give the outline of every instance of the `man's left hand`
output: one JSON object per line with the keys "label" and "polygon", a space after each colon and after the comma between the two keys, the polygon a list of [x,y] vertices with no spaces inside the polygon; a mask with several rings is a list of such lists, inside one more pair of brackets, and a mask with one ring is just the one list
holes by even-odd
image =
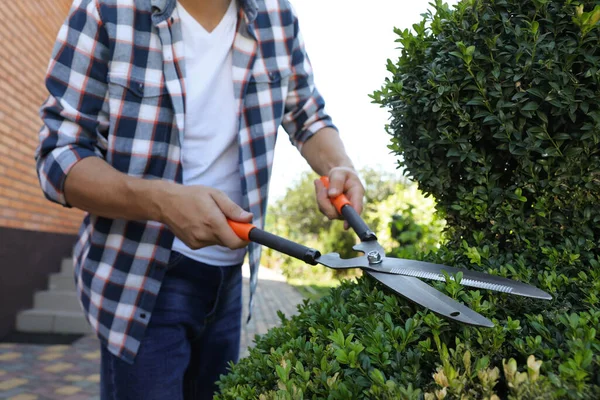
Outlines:
{"label": "man's left hand", "polygon": [[[348,167],[336,167],[331,169],[328,176],[330,184],[328,190],[319,179],[315,180],[315,187],[318,205],[321,212],[331,220],[342,218],[331,201],[331,199],[341,194],[345,194],[354,209],[360,214],[363,208],[363,197],[365,191],[356,171],[352,168]],[[348,225],[345,221],[345,229],[348,229]]]}

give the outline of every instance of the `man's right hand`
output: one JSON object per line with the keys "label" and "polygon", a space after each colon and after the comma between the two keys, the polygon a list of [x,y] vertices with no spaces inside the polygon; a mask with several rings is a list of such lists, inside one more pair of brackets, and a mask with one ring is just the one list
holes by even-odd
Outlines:
{"label": "man's right hand", "polygon": [[74,165],[68,174],[64,186],[66,199],[69,204],[95,215],[113,219],[120,219],[136,221],[156,221],[166,224],[176,236],[192,249],[196,249],[212,245],[220,245],[233,249],[243,248],[249,243],[239,239],[227,223],[227,219],[239,222],[251,222],[252,214],[246,212],[219,190],[201,186],[186,186],[162,180],[148,180],[130,176],[116,170],[99,157],[87,157]]}
{"label": "man's right hand", "polygon": [[161,190],[161,198],[157,199],[159,203],[161,217],[160,221],[168,226],[179,239],[192,249],[197,249],[213,245],[219,245],[234,249],[246,247],[249,242],[241,240],[233,231],[227,223],[227,218],[238,222],[251,223],[253,214],[246,212],[221,191],[204,186],[185,186],[177,184],[169,184],[167,190]]}

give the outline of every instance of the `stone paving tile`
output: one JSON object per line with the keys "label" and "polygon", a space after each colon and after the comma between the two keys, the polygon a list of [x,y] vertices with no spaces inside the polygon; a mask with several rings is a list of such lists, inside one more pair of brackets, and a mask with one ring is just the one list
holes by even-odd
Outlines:
{"label": "stone paving tile", "polygon": [[[4,343],[0,345],[0,399],[15,400],[99,400],[99,365],[100,355],[97,338],[90,336],[77,341],[72,345],[55,345],[51,346]],[[298,312],[296,306],[302,302],[303,298],[294,288],[287,284],[281,276],[263,267],[260,272],[259,283],[252,320],[246,325],[247,313],[248,282],[246,270],[243,290],[244,300],[243,327],[240,351],[241,357],[247,356],[249,347],[254,345],[255,334],[264,334],[272,327],[280,323],[276,310],[280,310],[288,317]]]}

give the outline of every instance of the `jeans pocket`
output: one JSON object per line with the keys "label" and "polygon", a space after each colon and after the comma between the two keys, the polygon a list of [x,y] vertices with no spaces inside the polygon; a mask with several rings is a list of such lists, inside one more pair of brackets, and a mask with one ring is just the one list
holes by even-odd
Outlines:
{"label": "jeans pocket", "polygon": [[172,250],[169,261],[167,265],[167,270],[172,268],[176,266],[185,258],[184,255],[178,252]]}

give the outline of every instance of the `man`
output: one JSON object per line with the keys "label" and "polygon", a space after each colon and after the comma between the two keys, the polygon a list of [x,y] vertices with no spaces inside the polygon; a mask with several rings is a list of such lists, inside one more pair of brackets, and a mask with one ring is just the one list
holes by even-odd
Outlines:
{"label": "man", "polygon": [[102,348],[101,391],[102,399],[209,399],[216,388],[214,382],[238,356],[241,324],[241,264],[249,246],[252,293],[256,284],[260,248],[239,239],[227,224],[227,219],[263,226],[276,133],[281,124],[314,171],[331,179],[329,193],[318,180],[315,184],[319,207],[330,219],[339,217],[328,197],[345,192],[360,213],[364,191],[331,120],[324,110],[324,102],[313,83],[312,72],[295,15],[287,0],[75,0],[56,42],[45,82],[50,95],[40,111],[44,123],[36,156],[41,186],[49,200],[87,211],[74,252],[76,284],[85,315],[100,339]]}

